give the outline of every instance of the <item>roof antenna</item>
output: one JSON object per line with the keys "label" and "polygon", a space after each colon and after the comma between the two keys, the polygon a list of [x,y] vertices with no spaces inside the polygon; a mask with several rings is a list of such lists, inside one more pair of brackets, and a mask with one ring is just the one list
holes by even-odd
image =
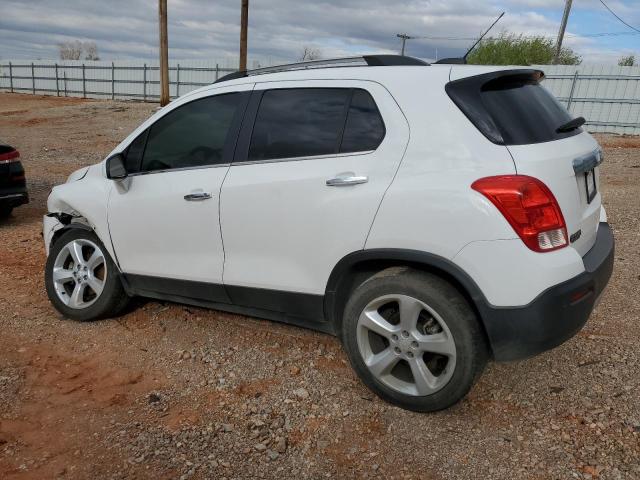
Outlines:
{"label": "roof antenna", "polygon": [[466,65],[466,61],[467,57],[470,53],[482,40],[487,34],[498,22],[505,14],[504,10],[499,16],[491,25],[480,37],[468,50],[462,58],[463,60]]}
{"label": "roof antenna", "polygon": [[470,53],[480,42],[495,25],[505,14],[503,11],[496,20],[492,24],[480,37],[467,51],[463,57],[459,57],[445,58],[439,60],[434,63],[438,64],[467,64],[467,57]]}

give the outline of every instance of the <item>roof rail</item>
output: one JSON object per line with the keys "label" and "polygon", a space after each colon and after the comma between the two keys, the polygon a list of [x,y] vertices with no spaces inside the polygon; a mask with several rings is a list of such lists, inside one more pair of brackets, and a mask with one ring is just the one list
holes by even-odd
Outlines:
{"label": "roof rail", "polygon": [[466,58],[462,57],[451,57],[449,58],[444,58],[435,62],[435,64],[467,64]]}
{"label": "roof rail", "polygon": [[428,62],[412,57],[396,55],[365,55],[363,56],[350,57],[322,60],[315,60],[281,65],[231,73],[220,78],[214,83],[217,83],[250,76],[272,73],[320,68],[328,68],[358,66],[406,66],[410,65],[421,66],[429,66]]}

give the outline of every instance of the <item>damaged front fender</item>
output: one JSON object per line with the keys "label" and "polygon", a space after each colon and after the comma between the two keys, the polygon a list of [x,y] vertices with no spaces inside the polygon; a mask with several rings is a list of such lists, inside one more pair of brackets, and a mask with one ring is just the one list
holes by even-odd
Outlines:
{"label": "damaged front fender", "polygon": [[107,206],[109,193],[112,183],[104,174],[103,164],[98,164],[81,171],[82,181],[74,181],[57,186],[52,189],[47,201],[48,212],[43,219],[43,237],[47,256],[51,246],[56,237],[56,233],[69,228],[86,228],[92,230],[98,237],[113,258],[115,257],[110,239],[107,215]]}

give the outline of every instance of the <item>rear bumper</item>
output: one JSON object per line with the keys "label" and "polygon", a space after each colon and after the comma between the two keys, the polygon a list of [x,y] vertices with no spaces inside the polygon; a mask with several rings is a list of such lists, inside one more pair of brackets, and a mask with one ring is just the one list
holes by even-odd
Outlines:
{"label": "rear bumper", "polygon": [[28,203],[29,199],[28,194],[26,188],[22,191],[15,189],[0,189],[0,204],[12,207],[16,207],[20,205]]}
{"label": "rear bumper", "polygon": [[494,307],[486,304],[479,307],[495,360],[501,361],[522,359],[556,347],[573,336],[583,327],[590,315],[597,300],[605,288],[612,273],[614,260],[614,239],[609,223],[600,222],[596,242],[589,252],[582,258],[586,270],[576,277],[547,289],[529,304],[522,307]]}

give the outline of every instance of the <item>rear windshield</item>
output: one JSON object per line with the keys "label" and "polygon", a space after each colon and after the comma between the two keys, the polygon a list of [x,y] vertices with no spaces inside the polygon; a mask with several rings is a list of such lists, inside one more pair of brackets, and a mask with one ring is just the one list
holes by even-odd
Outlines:
{"label": "rear windshield", "polygon": [[471,77],[449,83],[446,88],[449,96],[482,133],[494,143],[509,145],[516,145],[542,143],[569,137],[582,132],[580,128],[558,133],[557,128],[573,119],[567,110],[539,82],[543,74],[538,71],[494,72],[493,73]]}

